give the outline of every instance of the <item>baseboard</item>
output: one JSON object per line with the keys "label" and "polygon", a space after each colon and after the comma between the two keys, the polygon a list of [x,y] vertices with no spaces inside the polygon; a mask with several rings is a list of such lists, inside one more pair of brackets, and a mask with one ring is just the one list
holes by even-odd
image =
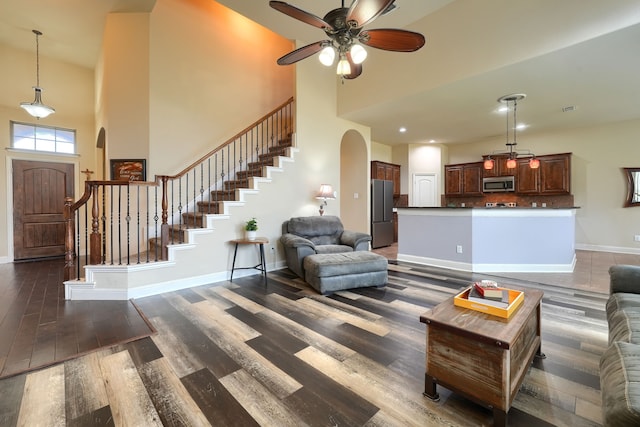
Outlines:
{"label": "baseboard", "polygon": [[[64,282],[65,288],[65,299],[70,300],[126,300],[140,298],[194,287],[203,285],[207,285],[229,280],[230,276],[230,270],[221,272],[152,284],[126,289],[118,289],[100,288],[96,287],[95,283],[90,281],[78,281],[76,280]],[[234,278],[238,278],[261,274],[258,270],[241,270],[234,272]],[[280,261],[275,263],[268,267],[268,271],[273,271],[282,269],[287,267],[285,261]]]}
{"label": "baseboard", "polygon": [[619,247],[615,246],[596,245],[582,244],[576,244],[575,246],[577,250],[593,251],[598,252],[607,252],[618,253],[640,255],[640,248]]}
{"label": "baseboard", "polygon": [[567,264],[478,264],[458,262],[410,255],[398,254],[397,259],[401,261],[461,271],[483,273],[507,272],[512,273],[568,273],[573,272],[576,261],[576,256],[574,255],[572,262]]}

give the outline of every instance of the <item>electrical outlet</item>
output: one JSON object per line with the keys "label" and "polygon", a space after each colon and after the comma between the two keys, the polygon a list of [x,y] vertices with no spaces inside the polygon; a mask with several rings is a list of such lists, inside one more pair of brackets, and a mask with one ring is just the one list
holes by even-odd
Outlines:
{"label": "electrical outlet", "polygon": [[462,245],[457,245],[456,248],[456,253],[461,254],[463,253],[463,250]]}
{"label": "electrical outlet", "polygon": [[640,235],[635,235],[634,237],[634,241],[639,242],[640,242]]}

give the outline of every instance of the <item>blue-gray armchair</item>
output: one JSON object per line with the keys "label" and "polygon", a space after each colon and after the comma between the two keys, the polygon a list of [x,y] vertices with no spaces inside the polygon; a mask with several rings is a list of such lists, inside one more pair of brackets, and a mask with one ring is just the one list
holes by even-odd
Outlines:
{"label": "blue-gray armchair", "polygon": [[310,217],[295,217],[283,223],[283,234],[280,239],[285,251],[287,265],[295,274],[304,279],[305,277],[303,263],[305,256],[316,254],[348,252],[357,251],[365,251],[369,250],[370,235],[366,233],[345,230],[340,219],[335,216],[314,216]]}

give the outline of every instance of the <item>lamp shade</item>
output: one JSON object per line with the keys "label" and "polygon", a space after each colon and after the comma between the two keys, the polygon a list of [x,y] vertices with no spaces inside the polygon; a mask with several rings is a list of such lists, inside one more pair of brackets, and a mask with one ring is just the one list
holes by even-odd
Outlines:
{"label": "lamp shade", "polygon": [[354,44],[351,48],[350,51],[351,57],[353,61],[355,64],[359,64],[363,63],[367,56],[367,52],[362,46],[358,44]]}
{"label": "lamp shade", "polygon": [[537,158],[533,157],[529,162],[529,165],[531,169],[538,169],[540,166],[540,162]]}
{"label": "lamp shade", "polygon": [[508,159],[506,163],[506,167],[510,169],[512,169],[516,168],[517,164],[516,159]]}
{"label": "lamp shade", "polygon": [[331,185],[327,184],[322,184],[316,196],[317,199],[335,199],[335,193]]}
{"label": "lamp shade", "polygon": [[35,98],[33,102],[21,102],[20,107],[27,111],[30,115],[36,118],[45,118],[51,114],[55,113],[55,109],[46,105],[42,103],[41,97],[41,93],[42,89],[39,87],[34,87],[35,91]]}
{"label": "lamp shade", "polygon": [[347,59],[343,56],[341,56],[341,58],[338,63],[336,72],[338,75],[342,75],[342,76],[351,74],[351,67]]}
{"label": "lamp shade", "polygon": [[330,66],[334,63],[335,57],[335,50],[332,46],[328,46],[324,48],[323,48],[319,55],[319,60],[322,64],[326,66]]}
{"label": "lamp shade", "polygon": [[494,164],[495,164],[494,160],[490,158],[486,159],[485,159],[483,163],[483,166],[485,170],[491,170],[494,168]]}

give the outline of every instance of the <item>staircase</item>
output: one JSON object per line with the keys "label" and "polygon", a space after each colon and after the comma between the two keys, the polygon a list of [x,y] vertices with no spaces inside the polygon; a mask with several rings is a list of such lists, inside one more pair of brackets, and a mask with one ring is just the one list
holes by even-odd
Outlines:
{"label": "staircase", "polygon": [[[291,132],[283,138],[277,141],[277,145],[269,147],[267,153],[258,155],[258,160],[247,164],[247,169],[235,172],[235,180],[224,181],[224,189],[211,191],[209,201],[196,201],[197,211],[182,213],[182,223],[171,225],[170,230],[170,240],[172,244],[185,242],[185,229],[205,228],[207,215],[220,215],[225,214],[225,202],[242,202],[242,193],[248,190],[258,190],[256,177],[268,179],[269,168],[274,168],[281,158],[293,159],[291,151],[293,138]],[[149,251],[154,252],[160,244],[160,238],[150,238],[149,243]]]}
{"label": "staircase", "polygon": [[229,239],[228,234],[233,232],[233,227],[223,224],[231,219],[231,207],[242,208],[248,194],[259,194],[261,183],[270,182],[272,173],[283,171],[284,163],[294,161],[292,98],[285,103],[174,176],[156,176],[154,182],[102,181],[86,181],[85,194],[75,203],[68,198],[65,202],[65,217],[67,221],[65,267],[65,295],[67,299],[121,300],[151,295],[228,279],[226,270],[213,273],[204,260],[210,253],[221,253],[220,248]]}

